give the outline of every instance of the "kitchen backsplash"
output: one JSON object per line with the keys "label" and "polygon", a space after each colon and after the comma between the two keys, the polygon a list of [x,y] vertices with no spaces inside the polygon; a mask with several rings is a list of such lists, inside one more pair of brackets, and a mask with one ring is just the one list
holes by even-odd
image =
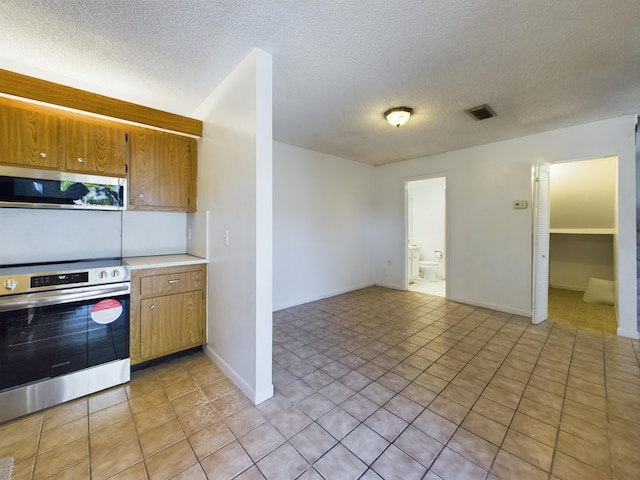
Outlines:
{"label": "kitchen backsplash", "polygon": [[59,261],[91,258],[169,254],[186,252],[187,247],[186,213],[154,212],[139,212],[129,211],[121,212],[7,208],[0,208],[0,265],[23,263]]}
{"label": "kitchen backsplash", "polygon": [[185,253],[187,236],[186,223],[186,213],[160,212],[125,211],[123,215],[123,229],[122,252],[123,257]]}
{"label": "kitchen backsplash", "polygon": [[40,209],[0,208],[0,265],[23,263],[42,262],[104,257],[118,257],[121,253],[121,212]]}

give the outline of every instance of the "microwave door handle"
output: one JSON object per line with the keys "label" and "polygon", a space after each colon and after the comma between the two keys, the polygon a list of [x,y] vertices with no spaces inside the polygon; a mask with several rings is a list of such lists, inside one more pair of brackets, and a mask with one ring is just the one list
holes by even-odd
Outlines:
{"label": "microwave door handle", "polygon": [[42,292],[5,297],[0,297],[0,312],[4,312],[51,305],[116,296],[130,294],[130,282],[100,286],[84,287],[54,291]]}

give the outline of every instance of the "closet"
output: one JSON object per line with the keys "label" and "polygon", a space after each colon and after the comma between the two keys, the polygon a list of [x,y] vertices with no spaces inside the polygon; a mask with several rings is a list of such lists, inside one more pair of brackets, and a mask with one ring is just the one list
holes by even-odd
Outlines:
{"label": "closet", "polygon": [[550,235],[549,258],[549,283],[551,288],[568,290],[585,291],[591,278],[614,281],[614,241],[616,210],[617,170],[617,157],[607,157],[599,159],[552,164],[550,174]]}

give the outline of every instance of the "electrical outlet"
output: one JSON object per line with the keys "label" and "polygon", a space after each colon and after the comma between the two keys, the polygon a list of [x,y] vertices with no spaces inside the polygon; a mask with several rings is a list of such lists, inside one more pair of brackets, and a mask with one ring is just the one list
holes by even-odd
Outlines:
{"label": "electrical outlet", "polygon": [[229,243],[229,234],[228,230],[225,230],[223,238],[224,238],[224,245],[228,245]]}
{"label": "electrical outlet", "polygon": [[387,264],[389,266],[391,266],[391,259],[388,259]]}

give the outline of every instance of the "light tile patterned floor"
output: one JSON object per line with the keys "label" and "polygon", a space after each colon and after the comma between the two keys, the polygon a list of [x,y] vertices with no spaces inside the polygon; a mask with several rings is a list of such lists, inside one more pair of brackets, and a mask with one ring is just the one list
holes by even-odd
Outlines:
{"label": "light tile patterned floor", "polygon": [[549,288],[548,307],[549,318],[558,322],[567,323],[574,326],[585,327],[615,333],[617,330],[617,320],[614,306],[590,303],[587,303],[582,300],[584,292],[561,289]]}
{"label": "light tile patterned floor", "polygon": [[638,479],[640,474],[640,342],[593,330],[549,321],[535,327],[525,318],[449,302],[439,297],[372,287],[274,313],[274,397],[255,408],[203,354],[198,353],[135,373],[130,384],[0,425],[0,457],[15,456],[14,480],[33,479],[254,479],[401,480],[472,479]]}
{"label": "light tile patterned floor", "polygon": [[421,279],[417,279],[413,283],[408,284],[408,290],[413,292],[417,292],[442,297],[446,296],[446,280],[430,281],[426,281]]}

